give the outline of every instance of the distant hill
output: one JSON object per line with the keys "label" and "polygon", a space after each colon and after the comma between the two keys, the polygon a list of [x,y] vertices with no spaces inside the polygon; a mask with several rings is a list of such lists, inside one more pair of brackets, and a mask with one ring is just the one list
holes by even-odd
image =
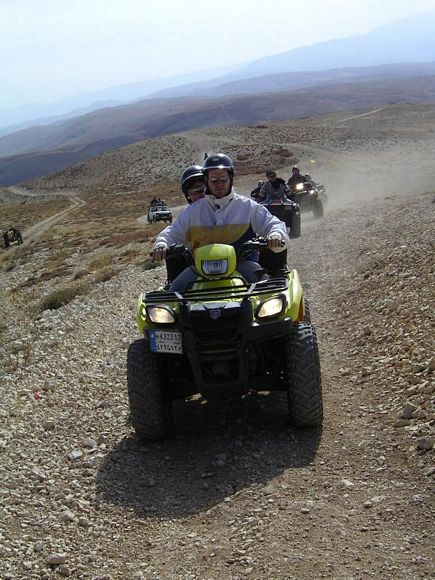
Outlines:
{"label": "distant hill", "polygon": [[[406,79],[334,84],[293,91],[227,97],[212,99],[203,98],[165,99],[145,100],[132,105],[102,110],[52,126],[30,129],[8,136],[16,147],[36,148],[37,151],[0,159],[0,185],[9,185],[42,176],[76,163],[99,153],[148,138],[180,132],[195,128],[231,125],[243,125],[266,121],[308,116],[335,111],[360,109],[394,103],[414,103],[435,102],[435,75]],[[5,137],[0,140],[0,145],[5,142]]]}
{"label": "distant hill", "polygon": [[[149,97],[199,95],[213,96],[246,92],[257,85],[254,81],[244,88],[231,83],[253,78],[292,72],[302,73],[344,68],[376,66],[386,64],[435,62],[435,12],[427,12],[391,22],[365,34],[318,43],[309,38],[309,22],[301,24],[307,28],[307,45],[275,55],[268,56],[245,64],[188,73],[170,78],[147,80],[105,88],[95,92],[79,95],[54,103],[32,103],[15,108],[0,111],[0,136],[33,125],[41,125],[68,118],[117,103],[126,103]],[[269,86],[264,86],[261,92],[313,86],[313,79],[299,76],[299,82],[279,81],[275,87],[271,78]],[[220,86],[215,92],[210,89]]]}
{"label": "distant hill", "polygon": [[368,67],[354,67],[326,70],[321,70],[302,72],[290,72],[273,74],[230,81],[220,84],[216,84],[216,80],[202,83],[193,83],[174,88],[158,91],[153,94],[155,98],[179,96],[193,96],[216,97],[230,95],[250,94],[307,88],[323,85],[347,82],[359,82],[382,81],[389,79],[400,79],[435,74],[435,61],[428,63],[414,63],[383,65]]}
{"label": "distant hill", "polygon": [[[327,82],[336,82],[341,79],[335,69],[344,69],[359,77],[358,69],[362,68],[396,64],[429,63],[435,62],[435,12],[427,12],[391,22],[365,34],[318,43],[313,43],[292,50],[258,59],[231,72],[223,77],[201,82],[175,86],[154,92],[153,96],[208,95],[236,94],[253,90],[257,92],[260,82],[265,82],[263,90],[279,90],[316,85],[316,77],[322,78]],[[343,77],[342,80],[352,80],[352,78]],[[391,70],[388,65],[384,70]],[[272,75],[285,75],[281,77]]]}
{"label": "distant hill", "polygon": [[[298,48],[286,52],[256,60],[227,75],[227,80],[233,80],[281,72],[323,70],[337,68],[374,66],[384,64],[423,62],[430,62],[435,61],[435,11],[412,15],[389,23],[364,34],[318,43],[313,42],[311,45]],[[309,22],[307,22],[307,31],[309,31]]]}
{"label": "distant hill", "polygon": [[88,112],[118,104],[125,104],[145,97],[158,90],[187,83],[200,82],[213,78],[220,78],[238,67],[234,66],[223,67],[199,71],[161,79],[155,79],[113,86],[97,91],[74,96],[57,102],[49,103],[30,103],[13,108],[5,109],[0,109],[0,136],[32,126],[46,124],[84,114]]}

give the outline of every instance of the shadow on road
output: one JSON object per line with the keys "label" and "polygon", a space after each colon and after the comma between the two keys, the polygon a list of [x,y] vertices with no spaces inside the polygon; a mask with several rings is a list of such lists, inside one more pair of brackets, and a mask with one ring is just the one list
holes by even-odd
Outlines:
{"label": "shadow on road", "polygon": [[204,511],[248,487],[266,483],[280,475],[285,469],[302,467],[312,462],[320,442],[321,432],[290,430],[287,426],[287,414],[286,403],[281,393],[252,394],[242,400],[209,402],[197,400],[176,403],[174,436],[166,441],[144,445],[133,435],[127,437],[111,450],[97,475],[97,487],[99,500],[131,508],[139,517],[180,517]]}

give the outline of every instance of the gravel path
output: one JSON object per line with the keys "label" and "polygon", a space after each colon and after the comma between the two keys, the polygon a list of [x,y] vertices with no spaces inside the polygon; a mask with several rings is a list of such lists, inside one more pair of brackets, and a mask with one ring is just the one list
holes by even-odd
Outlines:
{"label": "gravel path", "polygon": [[[2,528],[0,533],[1,577],[8,579],[71,577],[100,579],[179,578],[187,579],[290,578],[429,578],[434,576],[432,495],[434,421],[433,388],[433,250],[434,228],[432,195],[424,194],[409,200],[393,197],[329,211],[319,223],[303,215],[303,237],[294,241],[291,262],[301,273],[319,336],[325,401],[325,423],[322,434],[288,429],[282,396],[255,393],[240,401],[207,403],[197,400],[176,403],[176,434],[170,441],[144,446],[134,437],[128,422],[125,370],[126,347],[138,335],[133,323],[137,292],[157,286],[164,279],[162,268],[145,272],[133,267],[57,311],[46,311],[31,328],[16,328],[14,341],[2,349],[14,369],[2,374],[1,445]],[[16,273],[10,271],[6,281],[13,284]]]}

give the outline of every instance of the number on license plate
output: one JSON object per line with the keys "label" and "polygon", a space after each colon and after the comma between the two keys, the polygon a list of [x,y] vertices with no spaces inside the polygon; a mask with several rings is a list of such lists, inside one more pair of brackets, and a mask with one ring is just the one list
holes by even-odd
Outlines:
{"label": "number on license plate", "polygon": [[182,344],[182,336],[181,332],[173,331],[167,331],[149,330],[150,350],[157,353],[168,353],[181,354],[183,353]]}

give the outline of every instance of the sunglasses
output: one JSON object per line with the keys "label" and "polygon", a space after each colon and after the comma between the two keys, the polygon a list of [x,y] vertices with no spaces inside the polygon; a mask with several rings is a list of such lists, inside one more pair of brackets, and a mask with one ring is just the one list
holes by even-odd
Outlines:
{"label": "sunglasses", "polygon": [[189,194],[195,194],[204,193],[205,189],[205,187],[198,187],[196,188],[190,189],[186,192]]}
{"label": "sunglasses", "polygon": [[207,180],[211,183],[214,184],[221,183],[223,184],[228,182],[229,181],[229,177],[211,177]]}

